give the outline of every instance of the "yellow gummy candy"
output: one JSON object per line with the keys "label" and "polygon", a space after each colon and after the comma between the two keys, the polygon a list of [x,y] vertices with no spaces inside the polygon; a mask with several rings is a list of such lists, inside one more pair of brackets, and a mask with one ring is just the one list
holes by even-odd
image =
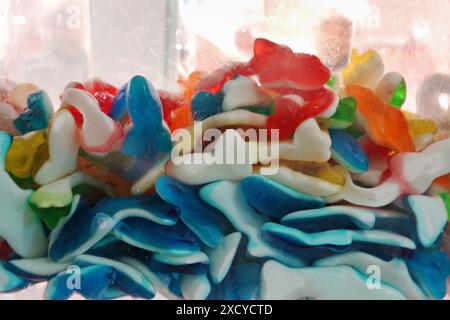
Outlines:
{"label": "yellow gummy candy", "polygon": [[23,179],[29,178],[36,173],[39,168],[43,165],[48,158],[48,145],[45,133],[44,131],[36,131],[20,137],[14,137],[12,144],[6,156],[6,171],[18,178]]}
{"label": "yellow gummy candy", "polygon": [[432,120],[428,119],[424,119],[414,114],[408,112],[404,112],[406,120],[407,120],[408,124],[409,133],[413,139],[419,136],[429,134],[434,134],[438,131],[439,127],[437,123]]}
{"label": "yellow gummy candy", "polygon": [[384,65],[382,59],[377,52],[373,50],[369,50],[360,55],[357,49],[353,49],[351,55],[351,60],[349,64],[344,68],[342,75],[343,81],[346,86],[353,84],[359,85],[367,88],[374,89],[377,85],[384,73]]}
{"label": "yellow gummy candy", "polygon": [[333,184],[342,186],[346,183],[345,177],[341,175],[338,171],[327,162],[323,163],[314,162],[294,161],[285,161],[281,160],[280,165],[286,166],[295,171],[321,179]]}

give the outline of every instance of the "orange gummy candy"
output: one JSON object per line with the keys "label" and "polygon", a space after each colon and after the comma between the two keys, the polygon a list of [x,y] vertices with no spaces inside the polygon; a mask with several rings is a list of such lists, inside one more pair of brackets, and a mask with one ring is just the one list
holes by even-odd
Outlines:
{"label": "orange gummy candy", "polygon": [[379,145],[398,152],[415,152],[415,147],[409,132],[408,123],[402,111],[389,105],[384,104],[372,90],[356,85],[350,85],[346,87],[347,93],[355,98],[357,102],[357,108],[367,120],[367,129],[371,138]]}

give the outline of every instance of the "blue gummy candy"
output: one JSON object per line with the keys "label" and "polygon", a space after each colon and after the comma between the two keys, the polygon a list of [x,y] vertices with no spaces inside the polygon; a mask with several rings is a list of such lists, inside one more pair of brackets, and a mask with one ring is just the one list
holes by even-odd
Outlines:
{"label": "blue gummy candy", "polygon": [[25,134],[31,132],[47,128],[50,120],[53,114],[53,106],[50,97],[43,91],[37,91],[29,96],[27,103],[27,108],[20,114],[18,118],[13,121],[14,125],[21,134]]}
{"label": "blue gummy candy", "polygon": [[[72,271],[65,271],[60,273],[49,281],[46,290],[46,298],[50,300],[68,300],[74,293],[78,293],[87,299],[96,300],[101,300],[105,298],[103,294],[105,290],[109,288],[114,282],[117,276],[117,272],[112,267],[103,265],[92,265],[77,269],[72,269]],[[79,276],[78,280],[73,276]],[[73,274],[77,271],[78,275]]]}
{"label": "blue gummy candy", "polygon": [[194,120],[201,121],[207,118],[222,112],[222,105],[223,97],[221,94],[215,95],[207,91],[200,91],[194,95],[191,101],[191,106]]}
{"label": "blue gummy candy", "polygon": [[172,147],[171,134],[169,129],[163,120],[162,105],[158,94],[152,85],[143,76],[136,76],[129,82],[127,90],[126,99],[127,109],[133,125],[126,135],[123,143],[122,150],[124,154],[143,158],[153,161],[158,153],[165,153],[170,151]]}
{"label": "blue gummy candy", "polygon": [[332,156],[334,160],[352,172],[357,173],[365,173],[368,169],[368,160],[367,156],[364,151],[356,140],[350,135],[343,130],[328,130],[332,141]]}
{"label": "blue gummy candy", "polygon": [[114,98],[113,102],[112,102],[110,110],[108,114],[111,118],[119,122],[120,121],[125,117],[127,109],[127,104],[126,99],[127,95],[128,83],[127,84],[121,87]]}
{"label": "blue gummy candy", "polygon": [[440,251],[429,252],[421,250],[417,250],[412,258],[406,259],[406,263],[413,278],[422,288],[427,294],[432,296],[437,299],[441,299],[445,296],[447,288],[446,287],[446,282],[447,278],[450,274],[450,259],[444,252]]}
{"label": "blue gummy candy", "polygon": [[228,224],[220,211],[208,204],[200,198],[198,188],[192,187],[184,184],[172,178],[165,176],[161,176],[156,183],[156,191],[165,201],[179,208],[181,212],[181,219],[205,244],[211,247],[217,247],[221,242],[224,236]]}
{"label": "blue gummy candy", "polygon": [[117,238],[133,246],[143,249],[169,255],[183,256],[191,254],[201,250],[196,237],[184,224],[178,223],[174,226],[164,226],[145,219],[137,218],[128,218],[117,223],[113,233]]}
{"label": "blue gummy candy", "polygon": [[250,205],[262,214],[273,218],[280,219],[287,214],[296,211],[310,209],[321,208],[325,206],[325,202],[321,198],[308,195],[292,189],[263,176],[258,176],[249,176],[241,181],[241,187],[245,198]]}
{"label": "blue gummy candy", "polygon": [[105,199],[97,203],[95,207],[89,208],[85,202],[76,200],[80,198],[74,198],[72,213],[52,232],[49,247],[49,257],[55,261],[63,261],[77,256],[87,251],[112,231],[120,220],[132,217],[138,217],[142,220],[152,221],[157,225],[173,225],[177,222],[178,216],[178,210],[174,207],[161,200],[157,195],[152,196],[144,196],[124,198]]}

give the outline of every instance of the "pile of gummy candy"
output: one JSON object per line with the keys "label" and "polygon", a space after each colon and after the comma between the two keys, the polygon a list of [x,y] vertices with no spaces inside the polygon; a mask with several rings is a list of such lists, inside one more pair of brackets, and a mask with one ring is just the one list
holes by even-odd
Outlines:
{"label": "pile of gummy candy", "polygon": [[[210,74],[195,72],[179,83],[182,93],[158,92],[143,76],[136,76],[119,89],[98,79],[83,83],[70,83],[62,93],[60,107],[55,111],[48,95],[33,84],[3,83],[0,102],[0,292],[12,292],[46,281],[45,299],[67,299],[76,293],[88,299],[114,299],[126,296],[151,300],[157,292],[171,299],[442,299],[446,293],[446,279],[450,275],[449,232],[445,230],[450,210],[450,135],[436,123],[401,109],[406,99],[406,85],[402,76],[395,72],[385,73],[383,61],[373,49],[361,54],[354,50],[349,63],[341,72],[334,74],[313,55],[303,54],[264,39],[257,39],[254,44],[254,57],[246,63],[231,63]],[[266,142],[277,144],[279,168],[273,175],[261,175],[264,166],[258,158],[246,164],[196,164],[173,160],[172,151],[182,143],[184,148],[179,158],[192,156],[198,139],[174,143],[173,134],[183,128],[193,131],[199,123],[203,131],[214,128],[223,130],[220,139],[235,137],[238,128],[278,129],[279,139]],[[242,137],[237,152],[245,152],[248,143]]]}

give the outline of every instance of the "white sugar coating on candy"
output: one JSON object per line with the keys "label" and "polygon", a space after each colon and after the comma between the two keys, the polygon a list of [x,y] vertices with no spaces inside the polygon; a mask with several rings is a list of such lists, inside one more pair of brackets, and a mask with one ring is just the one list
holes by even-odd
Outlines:
{"label": "white sugar coating on candy", "polygon": [[186,300],[205,300],[211,292],[211,285],[208,278],[205,274],[192,275],[188,274],[180,274],[180,289],[183,295]]}
{"label": "white sugar coating on candy", "polygon": [[322,197],[337,194],[342,188],[342,186],[330,183],[324,180],[298,172],[286,167],[280,166],[277,171],[274,175],[266,176],[272,180],[299,191],[310,195]]}
{"label": "white sugar coating on candy", "polygon": [[45,185],[33,192],[30,198],[30,202],[40,208],[63,207],[70,205],[73,201],[73,194],[72,190],[74,187],[82,185],[94,187],[105,192],[108,196],[113,196],[112,187],[105,183],[99,181],[81,172],[76,172],[76,173],[61,179]]}
{"label": "white sugar coating on candy", "polygon": [[224,111],[230,111],[240,107],[261,106],[271,103],[271,99],[270,95],[263,90],[253,79],[249,77],[240,76],[235,79],[227,82],[223,88],[225,95],[222,106]]}
{"label": "white sugar coating on candy", "polygon": [[178,266],[193,264],[199,263],[202,264],[208,264],[209,262],[209,257],[203,252],[199,251],[187,256],[174,256],[166,254],[156,253],[154,254],[152,258],[157,261],[167,264],[171,265]]}
{"label": "white sugar coating on candy", "polygon": [[[250,159],[246,159],[248,152],[246,143],[238,133],[234,130],[226,130],[224,134],[217,140],[212,151],[208,153],[186,154],[177,157],[168,162],[166,169],[168,175],[186,184],[193,185],[199,185],[221,180],[240,180],[253,173],[253,167]],[[237,161],[243,156],[243,162]]]}
{"label": "white sugar coating on candy", "polygon": [[21,111],[25,109],[27,106],[28,101],[28,97],[32,94],[40,90],[39,87],[32,83],[22,83],[15,86],[12,92],[10,101],[17,109]]}
{"label": "white sugar coating on candy", "polygon": [[13,135],[17,135],[19,133],[18,132],[13,123],[13,120],[17,119],[19,116],[19,114],[13,106],[5,102],[1,101],[0,102],[0,131],[4,131],[9,133]]}
{"label": "white sugar coating on candy", "polygon": [[209,272],[212,280],[216,285],[222,282],[226,276],[231,266],[234,259],[240,242],[242,238],[242,234],[239,232],[235,232],[225,237],[217,248],[207,248],[203,249],[207,252],[210,261],[209,266]]}
{"label": "white sugar coating on candy", "polygon": [[31,276],[42,277],[47,277],[55,275],[64,270],[70,265],[70,262],[55,262],[46,257],[41,258],[33,259],[24,259],[12,260],[7,263],[11,265],[15,268]]}
{"label": "white sugar coating on candy", "polygon": [[73,105],[83,116],[83,123],[80,136],[82,148],[89,152],[97,152],[102,153],[111,150],[112,146],[122,135],[119,125],[112,119],[102,112],[96,99],[89,93],[81,89],[69,88],[63,92],[62,98],[61,109]]}
{"label": "white sugar coating on candy", "polygon": [[369,162],[369,166],[367,171],[361,174],[350,173],[354,182],[358,182],[362,185],[369,187],[373,187],[378,186],[380,182],[384,172],[388,167],[387,160],[375,159],[371,159]]}
{"label": "white sugar coating on candy", "polygon": [[77,167],[77,161],[79,149],[79,144],[77,134],[77,127],[74,119],[70,112],[66,110],[59,110],[54,116],[50,126],[48,142],[49,148],[49,158],[40,169],[34,178],[35,182],[40,185],[44,185],[54,181],[74,172]]}
{"label": "white sugar coating on candy", "polygon": [[391,177],[379,185],[373,188],[363,188],[354,184],[347,172],[346,183],[343,189],[338,193],[326,199],[329,203],[345,200],[353,204],[374,207],[379,207],[384,206],[394,201],[402,194],[411,194],[424,193],[431,185],[435,179],[446,174],[450,173],[450,162],[448,159],[450,152],[450,139],[444,139],[428,147],[420,153],[401,153],[393,156],[390,162]]}
{"label": "white sugar coating on candy", "polygon": [[133,185],[131,191],[133,195],[140,195],[151,189],[155,184],[157,179],[161,176],[165,174],[167,162],[170,160],[170,154],[166,154],[163,158],[159,159],[148,172],[137,180]]}
{"label": "white sugar coating on candy", "polygon": [[340,98],[338,94],[333,90],[330,90],[333,92],[334,98],[331,104],[321,113],[317,116],[318,118],[327,119],[331,118],[336,112],[340,101]]}
{"label": "white sugar coating on candy", "polygon": [[[188,128],[191,139],[183,139],[174,146],[174,149],[178,151],[183,151],[184,153],[188,153],[193,150],[200,141],[203,134],[206,130],[211,129],[233,126],[244,126],[258,128],[266,128],[266,125],[268,117],[264,115],[255,113],[245,110],[233,110],[233,111],[221,113],[208,118],[203,121],[195,123],[192,127]],[[177,136],[177,131],[175,131],[172,136],[173,141]]]}
{"label": "white sugar coating on candy", "polygon": [[326,267],[349,266],[355,269],[362,274],[368,276],[368,270],[371,271],[370,267],[375,266],[379,268],[381,276],[381,281],[397,289],[404,294],[407,299],[425,299],[426,297],[424,293],[420,288],[413,280],[410,275],[407,267],[403,259],[395,258],[389,261],[385,261],[379,258],[363,252],[350,252],[339,255],[336,255],[316,261],[313,265],[317,267]]}
{"label": "white sugar coating on candy", "polygon": [[367,275],[363,274],[348,266],[319,267],[299,268],[291,268],[273,260],[265,263],[262,269],[261,282],[261,298],[264,300],[292,300],[309,298],[323,300],[402,300],[406,298],[400,291],[384,283],[378,290],[371,290],[367,283]]}
{"label": "white sugar coating on candy", "polygon": [[41,221],[37,215],[32,211],[27,202],[31,194],[32,190],[23,190],[17,186],[5,170],[5,158],[11,144],[11,139],[9,135],[0,132],[0,201],[1,205],[0,216],[0,237],[4,238],[16,253],[25,258],[33,258],[43,256],[47,249],[47,239]]}
{"label": "white sugar coating on candy", "polygon": [[292,142],[279,142],[279,158],[281,159],[297,161],[303,161],[326,162],[331,158],[331,139],[328,133],[321,130],[316,120],[312,118],[302,123],[296,130],[294,134]]}
{"label": "white sugar coating on candy", "polygon": [[431,197],[420,195],[414,195],[407,198],[408,205],[410,206],[415,216],[417,227],[417,231],[419,239],[423,246],[430,247],[437,239],[444,229],[448,219],[447,210],[444,203],[440,197]]}
{"label": "white sugar coating on candy", "polygon": [[261,258],[272,258],[282,262],[287,265],[298,267],[304,267],[304,262],[298,257],[268,244],[262,237],[260,230],[262,225],[270,221],[268,218],[257,213],[246,201],[240,189],[239,183],[227,181],[215,182],[204,187],[200,191],[200,195],[202,199],[222,212],[228,219],[235,229],[248,237],[247,251],[251,256]]}
{"label": "white sugar coating on candy", "polygon": [[288,227],[275,223],[270,222],[262,226],[262,230],[276,237],[279,236],[310,246],[322,246],[327,245],[348,246],[355,242],[379,244],[409,249],[416,249],[416,245],[411,239],[398,235],[394,233],[380,230],[356,230],[358,231],[341,229],[337,230],[331,230],[313,233],[306,233],[294,228]]}
{"label": "white sugar coating on candy", "polygon": [[390,72],[386,74],[385,74],[378,84],[375,90],[376,95],[386,104],[390,104],[392,97],[393,94],[395,90],[404,80],[402,76],[397,72]]}

